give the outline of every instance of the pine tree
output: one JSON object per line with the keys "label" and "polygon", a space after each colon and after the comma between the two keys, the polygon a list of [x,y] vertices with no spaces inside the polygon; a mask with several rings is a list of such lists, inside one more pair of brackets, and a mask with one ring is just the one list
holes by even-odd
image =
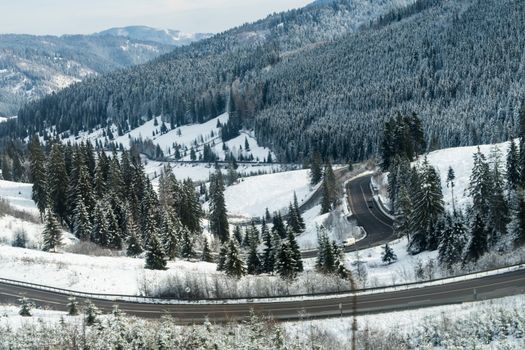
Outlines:
{"label": "pine tree", "polygon": [[257,251],[257,245],[252,241],[249,247],[249,249],[246,266],[247,264],[247,273],[251,275],[256,275],[262,272],[262,264],[259,255]]}
{"label": "pine tree", "polygon": [[463,251],[467,242],[467,231],[464,225],[462,216],[458,214],[457,216],[453,217],[447,215],[445,222],[445,227],[442,233],[438,250],[438,260],[441,265],[449,269],[455,264],[461,262],[463,255]]}
{"label": "pine tree", "polygon": [[287,242],[283,242],[280,247],[277,256],[275,269],[280,277],[286,280],[292,280],[296,278],[297,274],[297,269],[293,255],[294,255]]}
{"label": "pine tree", "polygon": [[41,215],[43,215],[48,201],[46,187],[47,187],[46,170],[45,165],[46,159],[37,135],[34,135],[29,145],[30,169],[30,180],[33,184],[32,189],[32,199],[34,200]]}
{"label": "pine tree", "polygon": [[217,271],[225,271],[226,265],[227,256],[228,252],[228,245],[227,247],[228,242],[223,242],[220,247],[219,252],[217,266]]}
{"label": "pine tree", "polygon": [[208,262],[213,262],[213,260],[209,246],[209,244],[207,238],[204,238],[203,248],[201,257],[201,261]]}
{"label": "pine tree", "polygon": [[387,264],[389,265],[396,261],[397,261],[397,257],[393,250],[389,245],[387,242],[383,248],[383,251],[381,255],[382,257],[382,261]]}
{"label": "pine tree", "polygon": [[325,214],[330,212],[332,209],[332,202],[330,196],[330,191],[326,177],[324,180],[323,178],[322,189],[321,211],[321,214]]}
{"label": "pine tree", "polygon": [[506,168],[506,172],[507,186],[509,191],[515,191],[520,184],[520,175],[521,177],[520,168],[520,156],[519,151],[514,139],[511,139],[509,148],[507,154]]}
{"label": "pine tree", "polygon": [[182,234],[181,251],[181,255],[183,259],[189,260],[195,257],[196,254],[194,250],[194,243],[189,231],[190,230],[184,229],[183,228]]}
{"label": "pine tree", "polygon": [[49,251],[56,252],[58,248],[62,245],[62,233],[60,227],[54,214],[49,208],[46,213],[45,222],[45,228],[43,232],[43,251]]}
{"label": "pine tree", "polygon": [[143,251],[143,244],[139,236],[139,230],[132,217],[129,217],[128,226],[127,250],[126,252],[127,256],[134,257],[140,255]]}
{"label": "pine tree", "polygon": [[28,299],[24,297],[24,298],[19,299],[20,305],[19,315],[23,317],[32,317],[31,310],[34,306],[32,302]]}
{"label": "pine tree", "polygon": [[450,165],[448,171],[447,175],[447,179],[446,184],[447,182],[447,188],[450,188],[451,190],[452,201],[453,213],[457,212],[456,211],[455,204],[454,190],[455,184],[455,174],[453,169]]}
{"label": "pine tree", "polygon": [[148,243],[147,251],[146,256],[146,263],[145,267],[148,269],[157,270],[166,270],[166,262],[165,255],[163,251],[162,247],[158,238],[156,232],[151,232]]}
{"label": "pine tree", "polygon": [[319,153],[318,152],[314,152],[310,161],[310,179],[311,185],[315,185],[319,183],[320,182],[322,178],[322,174],[321,157]]}
{"label": "pine tree", "polygon": [[87,300],[85,304],[84,312],[85,314],[85,322],[87,326],[91,326],[96,324],[98,323],[98,319],[97,318],[100,313],[100,312],[96,306],[89,300]]}
{"label": "pine tree", "polygon": [[236,240],[238,244],[242,244],[243,242],[242,232],[240,226],[238,225],[237,224],[234,228],[233,236],[235,240]]}
{"label": "pine tree", "polygon": [[77,316],[79,313],[78,307],[78,303],[75,297],[72,297],[68,298],[68,305],[67,303],[68,311],[68,315],[71,316]]}
{"label": "pine tree", "polygon": [[280,213],[276,213],[273,218],[273,222],[272,231],[273,233],[278,235],[281,239],[285,239],[287,235],[287,233],[282,217]]}
{"label": "pine tree", "polygon": [[240,257],[239,250],[237,246],[233,240],[229,240],[227,243],[227,252],[226,259],[224,267],[224,271],[228,276],[236,278],[240,278],[246,273],[246,269],[242,260]]}
{"label": "pine tree", "polygon": [[296,240],[294,232],[292,230],[288,230],[287,240],[288,242],[289,247],[292,253],[292,258],[294,259],[295,263],[296,271],[299,272],[303,272],[303,266],[302,257],[299,246]]}
{"label": "pine tree", "polygon": [[465,261],[477,261],[482,255],[488,251],[487,234],[484,222],[480,213],[476,213],[471,225],[469,242],[467,244],[465,254]]}
{"label": "pine tree", "polygon": [[440,179],[436,170],[429,164],[426,157],[422,166],[420,178],[420,189],[415,195],[414,207],[412,215],[413,234],[409,246],[409,253],[416,254],[426,249],[431,250],[436,250],[439,242],[439,232],[436,231],[437,224],[444,212],[444,205]]}
{"label": "pine tree", "polygon": [[91,220],[89,216],[88,211],[85,206],[83,201],[80,200],[75,209],[73,223],[73,232],[76,237],[81,240],[86,241],[90,239],[92,230]]}
{"label": "pine tree", "polygon": [[222,174],[219,168],[210,178],[210,231],[223,242],[229,240],[229,226],[227,216],[227,211],[224,196],[224,184]]}
{"label": "pine tree", "polygon": [[60,145],[54,144],[51,149],[46,167],[47,181],[47,190],[49,202],[51,210],[55,213],[60,222],[63,223],[67,220],[67,209],[66,205],[67,201],[67,191],[68,177],[62,149]]}
{"label": "pine tree", "polygon": [[275,263],[275,258],[274,260],[275,255],[273,243],[272,236],[266,224],[266,220],[263,220],[261,230],[262,237],[264,246],[263,257],[262,266],[263,264],[263,270],[265,273],[269,273],[273,272]]}

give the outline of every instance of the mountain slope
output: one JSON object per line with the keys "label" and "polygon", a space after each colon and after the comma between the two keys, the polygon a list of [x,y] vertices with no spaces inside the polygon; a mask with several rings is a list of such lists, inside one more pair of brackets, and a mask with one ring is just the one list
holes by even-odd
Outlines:
{"label": "mountain slope", "polygon": [[[56,130],[77,132],[112,120],[123,130],[137,127],[142,117],[162,114],[166,120],[178,124],[207,120],[220,114],[229,106],[232,123],[254,128],[260,142],[277,152],[281,161],[302,159],[315,148],[336,160],[363,159],[376,154],[384,120],[398,112],[420,114],[432,148],[495,142],[507,139],[517,131],[518,111],[525,87],[525,54],[525,2],[516,0],[422,0],[403,10],[382,15],[376,7],[373,12],[377,21],[367,28],[352,32],[352,20],[364,12],[351,16],[353,10],[360,9],[356,4],[340,0],[274,16],[175,51],[148,64],[87,82],[22,110],[19,119],[20,132],[43,129],[47,125],[58,124]],[[334,28],[346,28],[346,35],[338,34]],[[362,1],[361,6],[371,6],[370,2]]]}
{"label": "mountain slope", "polygon": [[[312,6],[270,16],[263,20],[242,26],[200,42],[176,50],[150,63],[88,81],[26,107],[19,112],[18,133],[23,136],[28,132],[44,130],[49,125],[56,125],[57,131],[75,133],[105,125],[109,119],[123,131],[138,127],[141,123],[140,119],[162,114],[166,121],[178,125],[205,121],[215,117],[225,111],[230,99],[230,92],[237,106],[251,111],[257,106],[243,101],[251,91],[241,92],[237,88],[246,77],[259,75],[263,70],[296,53],[342,37],[346,33],[354,32],[401,4],[410,4],[413,0],[382,0],[378,1],[360,0],[339,0],[331,4]],[[246,118],[245,123],[249,127],[252,122]]]}
{"label": "mountain slope", "polygon": [[187,33],[176,30],[151,28],[146,26],[130,26],[126,27],[112,28],[95,34],[97,35],[104,36],[106,35],[126,38],[136,40],[154,42],[164,45],[181,46],[189,44],[193,42],[208,38],[212,36],[212,34],[204,33]]}

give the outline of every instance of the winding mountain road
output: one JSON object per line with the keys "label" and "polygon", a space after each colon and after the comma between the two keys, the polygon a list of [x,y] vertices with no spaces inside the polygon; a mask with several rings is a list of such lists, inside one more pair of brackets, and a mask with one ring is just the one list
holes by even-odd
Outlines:
{"label": "winding mountain road", "polygon": [[[62,311],[67,310],[68,297],[75,295],[79,301],[88,297],[101,311],[108,313],[115,304],[126,314],[146,318],[158,318],[164,315],[170,315],[180,324],[202,323],[205,317],[214,322],[222,322],[244,318],[253,310],[257,313],[271,315],[278,320],[298,320],[306,318],[327,318],[369,313],[377,313],[465,302],[500,297],[525,293],[525,265],[514,270],[497,273],[485,274],[450,280],[435,281],[430,284],[414,284],[380,290],[363,290],[356,293],[332,294],[286,298],[185,302],[170,300],[146,300],[125,296],[80,295],[74,292],[18,283],[13,281],[0,280],[0,303],[16,304],[21,297],[27,297],[39,306]],[[372,193],[369,186],[370,176],[363,176],[350,181],[347,188],[350,208],[359,225],[363,227],[368,234],[365,238],[346,250],[352,250],[382,244],[393,237],[392,221],[377,208],[375,203],[371,204]],[[315,253],[303,252],[305,257]]]}

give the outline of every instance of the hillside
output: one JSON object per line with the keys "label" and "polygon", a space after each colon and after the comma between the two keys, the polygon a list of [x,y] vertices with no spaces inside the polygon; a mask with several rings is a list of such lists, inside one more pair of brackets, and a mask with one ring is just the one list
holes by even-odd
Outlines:
{"label": "hillside", "polygon": [[181,46],[208,36],[204,34],[193,34],[167,30],[162,30],[146,27],[131,27],[129,28],[116,28],[92,35],[39,36],[27,35],[0,35],[0,116],[13,116],[24,103],[37,99],[89,77],[107,73],[120,69],[143,63],[170,51],[176,46]]}
{"label": "hillside", "polygon": [[[255,123],[253,119],[268,101],[258,92],[265,87],[258,83],[260,76],[278,62],[296,58],[315,47],[339,39],[347,33],[352,33],[396,8],[414,2],[410,0],[369,1],[365,0],[354,1],[341,0],[272,15],[263,20],[236,28],[206,40],[181,48],[150,63],[84,82],[53,96],[25,107],[19,112],[18,135],[45,129],[45,125],[56,125],[58,133],[68,131],[74,134],[104,125],[110,120],[124,131],[138,127],[142,118],[162,114],[165,121],[179,125],[206,121],[226,111],[228,105],[236,110],[242,124],[248,128]],[[253,79],[257,89],[246,88],[240,84]]]}
{"label": "hillside", "polygon": [[146,41],[153,42],[164,45],[179,46],[187,45],[193,42],[211,37],[213,34],[203,33],[188,33],[176,30],[151,28],[146,26],[129,26],[127,27],[111,28],[95,34],[103,36],[106,35],[126,38],[134,40]]}

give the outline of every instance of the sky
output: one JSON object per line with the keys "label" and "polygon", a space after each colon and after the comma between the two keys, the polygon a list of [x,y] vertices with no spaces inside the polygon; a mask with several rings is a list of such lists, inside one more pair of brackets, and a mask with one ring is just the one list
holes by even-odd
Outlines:
{"label": "sky", "polygon": [[314,0],[0,0],[0,33],[35,34],[39,35],[86,34],[97,32],[113,27],[119,27],[133,25],[145,25],[153,27],[180,30],[188,32],[207,32],[214,33],[221,32],[235,26],[262,18],[271,13],[304,6]]}

